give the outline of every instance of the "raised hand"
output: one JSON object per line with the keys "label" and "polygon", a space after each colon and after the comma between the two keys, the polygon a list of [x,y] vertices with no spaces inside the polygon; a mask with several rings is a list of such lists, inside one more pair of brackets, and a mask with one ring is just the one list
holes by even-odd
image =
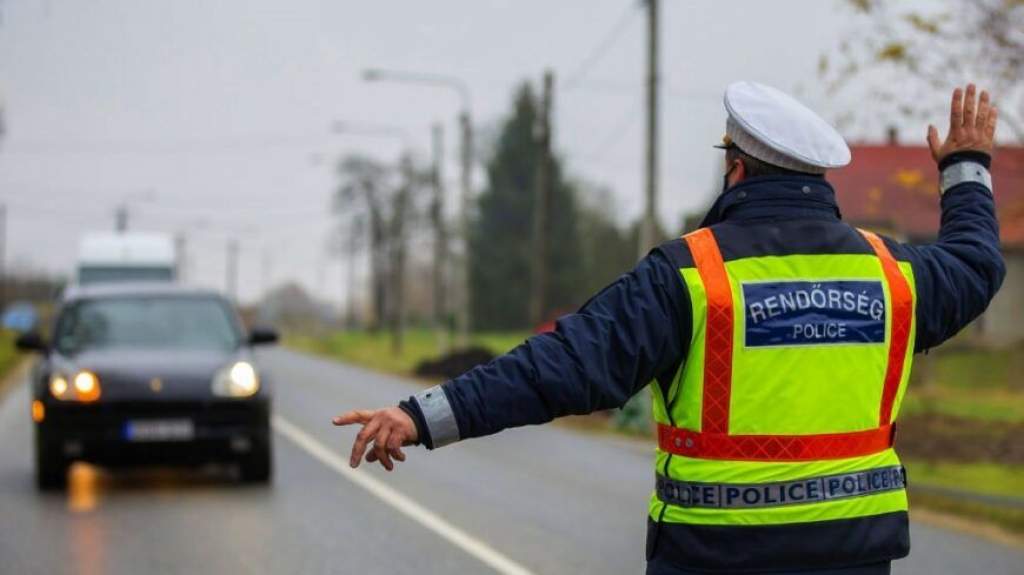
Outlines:
{"label": "raised hand", "polygon": [[[350,456],[350,465],[354,468],[358,467],[364,455],[367,462],[379,461],[386,470],[392,471],[394,467],[393,459],[399,462],[405,462],[405,456],[400,447],[414,444],[418,439],[417,427],[411,417],[398,407],[375,410],[355,410],[334,418],[332,422],[337,426],[361,424],[362,428],[356,436]],[[372,450],[366,452],[372,440]]]}
{"label": "raised hand", "polygon": [[969,151],[976,151],[992,154],[994,139],[998,116],[998,109],[990,103],[989,93],[983,90],[976,102],[976,88],[974,84],[969,84],[966,89],[966,99],[962,88],[956,88],[953,93],[951,106],[949,131],[945,141],[941,141],[936,126],[929,125],[927,140],[933,156],[937,163],[954,152]]}

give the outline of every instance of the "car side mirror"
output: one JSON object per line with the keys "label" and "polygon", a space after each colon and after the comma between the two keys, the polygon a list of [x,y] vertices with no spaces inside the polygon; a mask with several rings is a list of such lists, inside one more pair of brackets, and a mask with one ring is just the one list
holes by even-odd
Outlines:
{"label": "car side mirror", "polygon": [[29,332],[19,335],[15,342],[16,349],[23,351],[42,352],[47,351],[48,347],[47,343],[38,332]]}
{"label": "car side mirror", "polygon": [[277,331],[272,328],[259,326],[251,328],[249,335],[249,345],[273,344],[279,342],[279,335]]}

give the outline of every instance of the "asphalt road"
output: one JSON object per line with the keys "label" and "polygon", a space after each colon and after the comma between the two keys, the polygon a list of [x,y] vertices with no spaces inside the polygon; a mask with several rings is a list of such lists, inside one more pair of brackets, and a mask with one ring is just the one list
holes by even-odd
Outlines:
{"label": "asphalt road", "polygon": [[[458,444],[431,453],[411,448],[409,461],[390,474],[373,467],[350,472],[343,466],[354,431],[333,429],[329,418],[345,409],[391,404],[419,389],[415,383],[275,348],[261,353],[261,363],[275,380],[275,479],[271,487],[241,487],[218,473],[151,470],[113,474],[87,466],[73,468],[67,494],[38,494],[33,486],[27,388],[21,384],[0,400],[0,574],[53,574],[358,573],[385,574],[399,573],[612,574],[643,573],[645,502],[651,488],[650,448],[635,442],[583,434],[557,426],[510,431],[488,439]],[[912,557],[896,565],[898,575],[983,573],[989,575],[1024,573],[1024,552],[956,533],[914,524]]]}

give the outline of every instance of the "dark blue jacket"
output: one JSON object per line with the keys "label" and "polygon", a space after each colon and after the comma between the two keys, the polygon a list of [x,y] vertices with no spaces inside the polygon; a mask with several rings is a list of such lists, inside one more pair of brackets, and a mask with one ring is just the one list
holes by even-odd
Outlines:
{"label": "dark blue jacket", "polygon": [[[422,442],[431,448],[457,440],[493,434],[509,427],[545,423],[556,417],[620,407],[653,380],[666,388],[687,356],[691,333],[691,303],[678,269],[692,266],[692,258],[684,241],[676,239],[653,250],[636,268],[594,296],[576,313],[558,319],[555,331],[532,337],[514,350],[437,388],[428,389],[401,404],[414,417]],[[908,518],[905,511],[871,516],[783,526],[706,526],[648,521],[648,574],[731,573],[746,569],[823,574],[830,568],[875,564],[857,571],[866,575],[889,573],[888,562],[909,552]],[[938,241],[917,247],[884,239],[895,258],[913,265],[917,296],[915,352],[941,345],[985,310],[1005,276],[992,194],[984,184],[967,181],[952,185],[941,199],[942,215]],[[833,189],[825,180],[807,175],[747,179],[720,196],[703,224],[711,226],[725,261],[771,254],[873,253],[863,237],[843,222]],[[987,155],[959,153],[941,166],[968,160],[988,166]]]}
{"label": "dark blue jacket", "polygon": [[[559,318],[555,331],[534,336],[510,352],[443,385],[456,420],[460,440],[492,434],[511,427],[545,423],[557,417],[621,407],[651,381],[671,378],[688,351],[691,323],[689,295],[670,256],[674,246],[683,240],[674,240],[655,249],[633,269],[590,299],[577,313]],[[896,258],[913,264],[917,295],[917,325],[915,351],[920,352],[941,345],[983,312],[1001,284],[1006,271],[999,249],[998,227],[992,193],[980,184],[963,183],[946,192],[941,201],[942,215],[938,239],[929,245],[908,245],[885,239]],[[838,221],[841,216],[832,187],[821,179],[797,176],[747,179],[729,190],[716,202],[714,219],[732,223],[807,220]],[[420,429],[425,445],[432,447],[430,438]],[[806,184],[813,192],[802,192]]]}

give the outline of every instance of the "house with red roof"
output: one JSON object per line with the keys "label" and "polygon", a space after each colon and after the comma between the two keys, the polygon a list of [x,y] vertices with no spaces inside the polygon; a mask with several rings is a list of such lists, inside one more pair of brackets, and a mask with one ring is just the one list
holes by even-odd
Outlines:
{"label": "house with red roof", "polygon": [[[928,242],[936,239],[940,215],[940,200],[938,188],[938,172],[927,147],[903,146],[891,142],[887,145],[851,145],[853,159],[849,166],[829,173],[828,178],[835,189],[844,220],[854,225],[874,230],[907,242]],[[1002,345],[1024,340],[1024,147],[1004,147],[997,150],[994,156],[992,171],[1002,247],[1008,270],[1005,283],[985,314],[975,322],[970,330],[970,336],[989,343]]]}

